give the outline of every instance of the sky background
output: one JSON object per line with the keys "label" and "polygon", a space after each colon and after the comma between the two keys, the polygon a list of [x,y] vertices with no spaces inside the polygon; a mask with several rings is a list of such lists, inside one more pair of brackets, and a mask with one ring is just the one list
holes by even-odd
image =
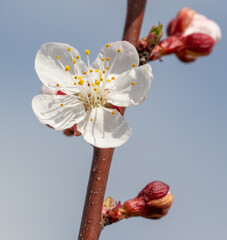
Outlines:
{"label": "sky background", "polygon": [[[180,9],[187,6],[218,22],[222,29],[222,38],[211,55],[199,59],[191,64],[183,64],[174,56],[163,58],[162,64],[158,61],[151,63],[155,77],[146,101],[140,106],[127,108],[125,116],[134,131],[129,141],[115,151],[106,192],[106,196],[110,195],[116,200],[125,201],[136,196],[139,191],[148,183],[154,180],[160,180],[167,183],[175,197],[174,203],[168,215],[162,219],[154,221],[140,218],[128,219],[105,228],[100,239],[162,240],[166,239],[183,240],[200,239],[213,240],[226,240],[227,195],[226,191],[227,179],[226,143],[227,137],[226,58],[227,2],[223,0],[209,1],[195,0],[161,0],[157,1],[148,0],[141,36],[145,36],[153,25],[160,21],[166,27],[169,20],[173,18]],[[126,11],[126,1],[119,0],[109,1],[99,0],[95,1],[23,0],[19,1],[9,0],[0,2],[0,71],[1,75],[0,162],[0,240],[76,240],[78,234],[92,156],[92,147],[81,138],[66,137],[60,132],[46,127],[39,122],[32,111],[31,99],[38,94],[42,85],[34,70],[34,61],[36,53],[43,43],[52,41],[68,43],[78,49],[85,58],[84,49],[90,49],[93,61],[104,44],[121,39],[123,30]]]}

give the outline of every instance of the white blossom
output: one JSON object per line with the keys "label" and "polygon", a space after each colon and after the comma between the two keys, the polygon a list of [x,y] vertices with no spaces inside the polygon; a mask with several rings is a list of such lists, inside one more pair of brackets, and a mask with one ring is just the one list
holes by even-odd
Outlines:
{"label": "white blossom", "polygon": [[[107,44],[102,48],[95,61],[91,65],[89,59],[90,51],[86,49],[87,59],[87,66],[81,59],[79,52],[74,48],[67,44],[61,43],[47,43],[41,46],[36,56],[35,63],[35,69],[40,79],[45,86],[44,91],[48,89],[47,94],[41,94],[34,97],[32,103],[33,110],[41,123],[49,125],[57,130],[63,130],[71,127],[76,124],[78,131],[80,131],[86,141],[94,146],[102,148],[107,148],[120,146],[128,140],[131,134],[131,128],[120,113],[115,106],[122,107],[137,105],[143,102],[150,87],[151,81],[153,77],[151,68],[149,64],[139,67],[139,57],[137,51],[134,46],[124,40]],[[59,90],[67,95],[49,94],[58,92]]]}

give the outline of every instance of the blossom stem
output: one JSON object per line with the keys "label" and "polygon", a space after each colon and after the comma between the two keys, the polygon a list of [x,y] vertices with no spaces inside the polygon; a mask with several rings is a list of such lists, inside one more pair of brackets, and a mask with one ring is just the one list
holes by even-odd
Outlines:
{"label": "blossom stem", "polygon": [[[108,178],[110,168],[114,149],[112,148],[101,149],[101,148],[94,147],[93,158],[87,190],[83,213],[78,240],[98,240],[101,232],[104,226],[101,218],[102,206]],[[146,0],[128,0],[127,13],[126,21],[124,30],[123,39],[129,42],[135,46],[137,46],[145,8],[146,4]],[[125,108],[122,108],[122,112],[124,113]]]}

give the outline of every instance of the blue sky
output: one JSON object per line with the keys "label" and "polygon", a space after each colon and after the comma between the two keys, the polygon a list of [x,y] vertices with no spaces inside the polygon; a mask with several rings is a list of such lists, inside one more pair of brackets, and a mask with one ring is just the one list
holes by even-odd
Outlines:
{"label": "blue sky", "polygon": [[[155,221],[140,218],[130,219],[108,227],[104,230],[100,239],[178,239],[190,240],[188,239],[225,240],[227,233],[226,227],[227,201],[226,185],[227,181],[226,143],[227,137],[226,125],[227,121],[226,102],[226,43],[225,36],[227,24],[226,8],[227,4],[224,0],[212,1],[190,0],[154,1],[148,0],[141,36],[145,36],[153,25],[160,21],[165,27],[182,7],[188,6],[218,22],[222,29],[222,38],[210,56],[199,59],[192,64],[183,64],[174,56],[164,57],[162,64],[158,61],[151,63],[155,77],[146,101],[142,106],[128,108],[125,115],[133,130],[132,136],[126,144],[116,149],[109,178],[106,196],[111,195],[114,199],[124,201],[133,197],[150,181],[160,180],[169,184],[175,200],[171,210],[165,218]],[[103,45],[110,41],[121,40],[126,10],[126,1],[106,1],[102,0],[92,1],[23,0],[19,1],[9,0],[0,3],[0,26],[1,32],[0,63],[2,98],[0,129],[1,133],[0,168],[0,240],[72,240],[77,239],[93,149],[81,138],[67,138],[60,132],[50,129],[39,123],[31,109],[31,99],[40,92],[41,83],[34,70],[34,61],[36,53],[42,44],[49,41],[69,43],[83,53],[86,48],[92,50],[91,58],[94,59]]]}

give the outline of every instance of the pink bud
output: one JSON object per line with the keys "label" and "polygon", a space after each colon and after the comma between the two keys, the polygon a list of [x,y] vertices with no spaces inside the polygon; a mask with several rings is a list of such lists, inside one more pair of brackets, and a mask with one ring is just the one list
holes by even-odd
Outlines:
{"label": "pink bud", "polygon": [[153,219],[160,218],[168,213],[169,207],[170,209],[172,202],[173,204],[173,196],[169,191],[169,186],[166,184],[162,182],[158,181],[156,181],[149,183],[138,195],[138,196],[130,200],[126,201],[123,205],[123,209],[125,212],[125,217],[139,216]]}
{"label": "pink bud", "polygon": [[215,42],[215,43],[219,41],[221,37],[221,32],[220,28],[217,23],[214,22],[214,21],[207,18],[203,15],[197,13],[189,8],[182,8],[184,9],[180,10],[175,19],[171,20],[168,26],[167,31],[168,36],[176,35],[177,36],[181,35],[186,36],[187,36],[194,33],[202,33],[207,35],[213,38]]}
{"label": "pink bud", "polygon": [[168,26],[167,33],[169,37],[160,42],[154,49],[149,56],[149,60],[154,60],[162,56],[174,53],[181,61],[185,62],[189,62],[194,61],[197,57],[207,55],[211,52],[214,46],[219,40],[221,37],[221,31],[219,26],[213,21],[208,19],[204,16],[195,12],[195,11],[188,8],[183,8],[177,15],[175,19],[171,20]]}

